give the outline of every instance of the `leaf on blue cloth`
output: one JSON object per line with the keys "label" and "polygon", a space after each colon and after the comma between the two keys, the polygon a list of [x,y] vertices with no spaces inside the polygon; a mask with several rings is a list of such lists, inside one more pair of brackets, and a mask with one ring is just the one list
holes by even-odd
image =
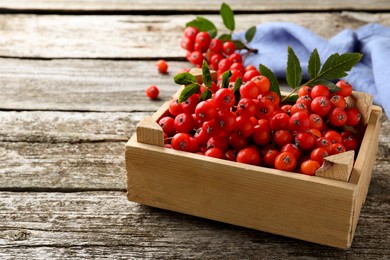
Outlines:
{"label": "leaf on blue cloth", "polygon": [[253,26],[249,28],[245,33],[245,38],[248,43],[251,42],[254,37],[256,33],[256,26]]}
{"label": "leaf on blue cloth", "polygon": [[180,94],[179,99],[178,97],[178,102],[180,103],[185,101],[192,95],[198,92],[200,88],[199,84],[195,83],[197,84],[191,84],[185,87]]}
{"label": "leaf on blue cloth", "polygon": [[234,31],[235,27],[234,13],[233,12],[229,5],[228,5],[225,3],[224,2],[221,6],[220,10],[220,14],[222,18],[224,24],[226,28],[230,30],[230,31]]}
{"label": "leaf on blue cloth", "polygon": [[295,53],[291,47],[292,46],[288,46],[288,58],[286,72],[286,79],[289,86],[293,89],[295,89],[299,87],[302,79],[302,71],[299,60]]}
{"label": "leaf on blue cloth", "polygon": [[268,68],[262,64],[259,65],[260,74],[268,78],[270,82],[270,91],[272,91],[276,93],[280,98],[281,96],[279,84],[276,77],[272,71]]}
{"label": "leaf on blue cloth", "polygon": [[197,28],[199,31],[206,32],[210,35],[211,38],[215,38],[217,34],[217,29],[215,25],[209,20],[203,17],[197,17],[197,18],[191,21],[186,24],[187,27],[190,26]]}
{"label": "leaf on blue cloth", "polygon": [[346,72],[350,71],[354,65],[355,65],[359,62],[363,55],[359,53],[347,53],[340,55],[337,53],[330,55],[329,57],[325,62],[321,70],[318,75],[318,78],[329,80],[337,79],[340,78],[344,77],[348,75]]}
{"label": "leaf on blue cloth", "polygon": [[308,71],[310,78],[313,78],[317,76],[321,68],[321,64],[320,57],[316,48],[315,48],[311,54],[308,63]]}

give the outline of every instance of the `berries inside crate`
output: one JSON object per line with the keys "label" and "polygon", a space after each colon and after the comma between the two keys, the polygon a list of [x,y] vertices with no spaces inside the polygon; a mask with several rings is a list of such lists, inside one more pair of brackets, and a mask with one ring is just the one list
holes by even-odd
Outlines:
{"label": "berries inside crate", "polygon": [[[126,145],[127,195],[130,201],[236,225],[321,244],[346,249],[351,246],[361,209],[366,197],[377,152],[380,122],[381,108],[370,104],[362,104],[367,108],[363,116],[367,124],[361,145],[347,181],[343,181],[315,176],[311,176],[233,162],[163,147],[163,132],[156,121],[167,113],[168,101],[151,117],[146,118],[140,122],[135,133]],[[353,94],[360,103],[366,101],[360,97],[364,94],[354,92]],[[346,171],[345,166],[337,170]],[[349,174],[341,172],[344,176]],[[330,168],[336,167],[337,163]]]}

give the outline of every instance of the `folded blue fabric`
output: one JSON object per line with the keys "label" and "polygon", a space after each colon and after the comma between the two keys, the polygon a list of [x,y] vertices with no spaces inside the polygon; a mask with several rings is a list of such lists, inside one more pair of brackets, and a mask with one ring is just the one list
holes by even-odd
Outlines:
{"label": "folded blue fabric", "polygon": [[[355,30],[346,29],[339,33],[329,40],[322,38],[311,31],[305,28],[292,23],[278,22],[257,25],[257,30],[253,39],[249,45],[253,48],[258,49],[258,54],[253,54],[249,55],[245,62],[245,66],[251,64],[257,66],[261,63],[270,68],[278,78],[285,78],[285,71],[287,63],[287,46],[290,45],[293,49],[301,62],[304,78],[308,78],[307,65],[310,55],[314,48],[317,48],[322,62],[326,60],[328,56],[334,53],[359,52],[364,55],[361,61],[350,71],[345,79],[352,84],[353,89],[371,94],[374,98],[374,103],[378,104],[382,106],[388,118],[390,118],[390,28],[377,24],[368,24]],[[235,34],[236,37],[244,41],[244,32]]]}

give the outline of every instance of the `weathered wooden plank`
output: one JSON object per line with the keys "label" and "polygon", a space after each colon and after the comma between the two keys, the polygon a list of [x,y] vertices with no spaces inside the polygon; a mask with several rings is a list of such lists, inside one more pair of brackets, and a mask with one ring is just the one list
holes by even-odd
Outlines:
{"label": "weathered wooden plank", "polygon": [[[21,0],[17,1],[7,0],[3,0],[0,5],[0,8],[13,10],[62,11],[60,12],[73,11],[171,11],[218,11],[220,6],[219,1],[212,1],[202,0],[185,2],[177,0],[170,1],[158,0],[149,0],[145,1],[133,0],[123,0],[119,1],[107,0],[103,0],[85,1],[81,2],[76,0],[64,0],[60,1],[50,0],[41,0],[37,1],[31,0]],[[236,11],[276,11],[299,10],[317,10],[322,11],[345,10],[390,10],[389,2],[385,0],[361,1],[346,0],[342,1],[333,0],[327,1],[315,0],[311,1],[295,0],[294,1],[284,0],[269,1],[263,0],[245,0],[241,1],[227,0],[226,2]]]}
{"label": "weathered wooden plank", "polygon": [[[0,57],[27,57],[60,58],[152,58],[163,57],[174,58],[183,57],[185,53],[180,47],[180,41],[185,23],[194,18],[194,15],[148,16],[109,16],[105,15],[101,16],[39,15],[0,15]],[[377,22],[386,25],[390,25],[390,13],[357,13],[344,12],[340,13],[288,13],[236,15],[236,31],[241,31],[247,29],[252,25],[274,21],[294,22],[310,29],[324,37],[330,37],[345,28],[356,28],[368,22]],[[224,28],[219,15],[207,15],[206,17],[215,22],[217,28]]]}
{"label": "weathered wooden plank", "polygon": [[72,112],[31,111],[23,111],[19,112],[11,111],[0,111],[0,142],[20,142],[43,143],[56,143],[65,142],[70,143],[93,142],[109,142],[113,141],[126,142],[131,136],[137,123],[150,113],[145,112],[131,113],[113,113],[109,112],[105,113],[98,113],[92,112],[88,113]]}
{"label": "weathered wooden plank", "polygon": [[65,143],[55,143],[57,144],[46,143],[2,142],[0,146],[0,190],[61,190],[65,191],[84,190],[124,190],[126,178],[124,163],[124,142],[114,142],[80,143],[73,144]]}
{"label": "weathered wooden plank", "polygon": [[[0,109],[21,110],[59,110],[82,111],[155,111],[176,92],[179,86],[173,82],[173,77],[179,69],[191,65],[186,62],[168,62],[170,74],[162,75],[157,72],[154,61],[128,61],[82,60],[34,60],[0,59]],[[152,84],[157,85],[160,90],[160,100],[153,101],[146,97],[145,88]]]}
{"label": "weathered wooden plank", "polygon": [[127,259],[131,257],[138,258],[201,258],[205,259],[218,258],[250,259],[255,258],[269,259],[280,258],[287,259],[312,257],[366,259],[386,258],[390,256],[389,216],[388,211],[390,196],[386,194],[369,196],[363,209],[352,248],[347,251],[340,250],[256,231],[144,206],[126,201],[125,192],[44,193],[15,193],[0,192],[0,216],[3,223],[0,227],[0,255],[3,260],[18,255],[18,259],[50,259],[83,257]]}

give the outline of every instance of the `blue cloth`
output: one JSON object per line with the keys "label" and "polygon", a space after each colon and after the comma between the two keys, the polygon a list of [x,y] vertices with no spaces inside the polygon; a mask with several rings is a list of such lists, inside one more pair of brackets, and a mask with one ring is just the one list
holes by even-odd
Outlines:
{"label": "blue cloth", "polygon": [[[310,55],[314,48],[318,49],[322,64],[332,53],[359,52],[364,55],[361,61],[350,71],[345,79],[352,84],[354,90],[369,93],[374,97],[374,103],[378,104],[382,106],[388,118],[390,118],[390,28],[377,24],[368,24],[355,30],[346,29],[339,33],[329,40],[322,38],[311,31],[305,28],[292,23],[278,22],[275,22],[258,25],[256,33],[249,45],[252,48],[258,49],[258,54],[251,54],[245,61],[245,65],[251,64],[257,66],[261,63],[270,68],[278,78],[285,78],[285,71],[287,63],[287,46],[290,45],[293,49],[301,62],[302,69],[304,73],[304,78],[308,79],[307,65]],[[234,36],[244,41],[244,32],[240,32]]]}

